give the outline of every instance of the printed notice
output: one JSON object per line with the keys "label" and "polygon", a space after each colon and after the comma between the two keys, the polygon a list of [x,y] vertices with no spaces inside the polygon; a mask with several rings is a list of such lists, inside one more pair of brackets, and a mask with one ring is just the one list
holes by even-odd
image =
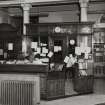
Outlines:
{"label": "printed notice", "polygon": [[69,59],[69,57],[67,55],[64,60],[65,63],[67,63]]}
{"label": "printed notice", "polygon": [[54,52],[58,52],[59,51],[59,47],[58,46],[54,46]]}
{"label": "printed notice", "polygon": [[42,53],[46,53],[44,54],[48,53],[48,49],[45,47],[42,48]]}
{"label": "printed notice", "polygon": [[36,49],[38,44],[37,42],[31,42],[31,48],[32,48]]}
{"label": "printed notice", "polygon": [[0,49],[0,55],[3,55],[3,49]]}
{"label": "printed notice", "polygon": [[8,43],[8,50],[13,50],[13,43]]}
{"label": "printed notice", "polygon": [[80,47],[75,47],[75,54],[77,55],[81,55],[81,51]]}
{"label": "printed notice", "polygon": [[51,58],[53,56],[53,52],[50,51],[47,56]]}
{"label": "printed notice", "polygon": [[38,46],[37,51],[40,55],[41,51],[41,48],[39,47]]}

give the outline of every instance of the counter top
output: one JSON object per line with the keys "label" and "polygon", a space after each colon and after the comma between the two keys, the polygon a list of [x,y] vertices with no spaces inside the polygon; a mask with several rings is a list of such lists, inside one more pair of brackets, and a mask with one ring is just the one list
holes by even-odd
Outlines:
{"label": "counter top", "polygon": [[6,72],[11,72],[24,73],[41,73],[48,72],[48,70],[49,66],[46,64],[47,65],[43,64],[45,65],[41,64],[36,64],[38,65],[32,64],[0,64],[0,73],[3,72],[3,73]]}

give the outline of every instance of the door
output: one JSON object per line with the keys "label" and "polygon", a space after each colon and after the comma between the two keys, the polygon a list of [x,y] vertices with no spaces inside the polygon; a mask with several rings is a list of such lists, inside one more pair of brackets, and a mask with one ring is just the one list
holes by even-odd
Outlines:
{"label": "door", "polygon": [[59,35],[51,37],[52,45],[51,47],[50,45],[50,49],[51,49],[53,53],[53,57],[52,57],[51,61],[57,63],[63,63],[64,57],[66,56],[67,50],[67,37],[66,36],[62,36]]}

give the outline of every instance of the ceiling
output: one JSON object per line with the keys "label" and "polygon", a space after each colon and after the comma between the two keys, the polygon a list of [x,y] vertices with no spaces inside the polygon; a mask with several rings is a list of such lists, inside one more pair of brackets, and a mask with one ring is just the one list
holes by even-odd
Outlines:
{"label": "ceiling", "polygon": [[[30,14],[33,16],[40,15],[44,15],[49,13],[50,12],[61,12],[61,11],[65,12],[66,11],[70,11],[75,12],[79,14],[80,12],[79,0],[44,0],[45,1],[48,1],[46,2],[38,2],[38,1],[38,0],[36,0],[37,2],[36,2],[32,3],[32,6],[30,10]],[[88,14],[103,14],[103,18],[105,18],[105,0],[89,0],[88,7]],[[12,0],[1,0],[0,2],[0,6],[3,8],[8,8],[8,12],[10,16],[20,16],[24,15],[22,13],[22,9],[20,5],[21,4],[15,4],[15,3],[13,4],[8,1],[10,1]],[[5,5],[3,4],[2,6],[1,4],[6,1]],[[13,0],[13,1],[17,1],[18,0]],[[39,1],[42,1],[44,1],[43,0],[39,0]],[[9,3],[11,4],[8,4]]]}

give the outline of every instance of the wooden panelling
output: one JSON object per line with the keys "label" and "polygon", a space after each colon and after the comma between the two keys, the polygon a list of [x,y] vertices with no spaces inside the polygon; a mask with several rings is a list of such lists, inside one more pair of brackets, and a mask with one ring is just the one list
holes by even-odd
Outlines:
{"label": "wooden panelling", "polygon": [[97,94],[105,94],[105,79],[103,78],[95,78],[94,81],[94,93]]}
{"label": "wooden panelling", "polygon": [[84,76],[76,78],[74,80],[74,90],[77,92],[81,94],[82,92],[82,94],[85,93],[89,93],[93,92],[93,85],[94,81],[93,76],[85,76],[83,77]]}
{"label": "wooden panelling", "polygon": [[33,65],[29,64],[31,65],[25,64],[0,64],[0,73],[3,72],[1,73],[5,72],[9,72],[8,73],[12,72],[15,73],[13,72],[18,73],[34,73],[47,72],[48,70],[48,65]]}
{"label": "wooden panelling", "polygon": [[64,97],[65,95],[65,87],[64,89],[65,85],[64,79],[58,79],[54,80],[48,80],[47,83],[47,99],[59,98],[57,97],[61,98],[59,97]]}

